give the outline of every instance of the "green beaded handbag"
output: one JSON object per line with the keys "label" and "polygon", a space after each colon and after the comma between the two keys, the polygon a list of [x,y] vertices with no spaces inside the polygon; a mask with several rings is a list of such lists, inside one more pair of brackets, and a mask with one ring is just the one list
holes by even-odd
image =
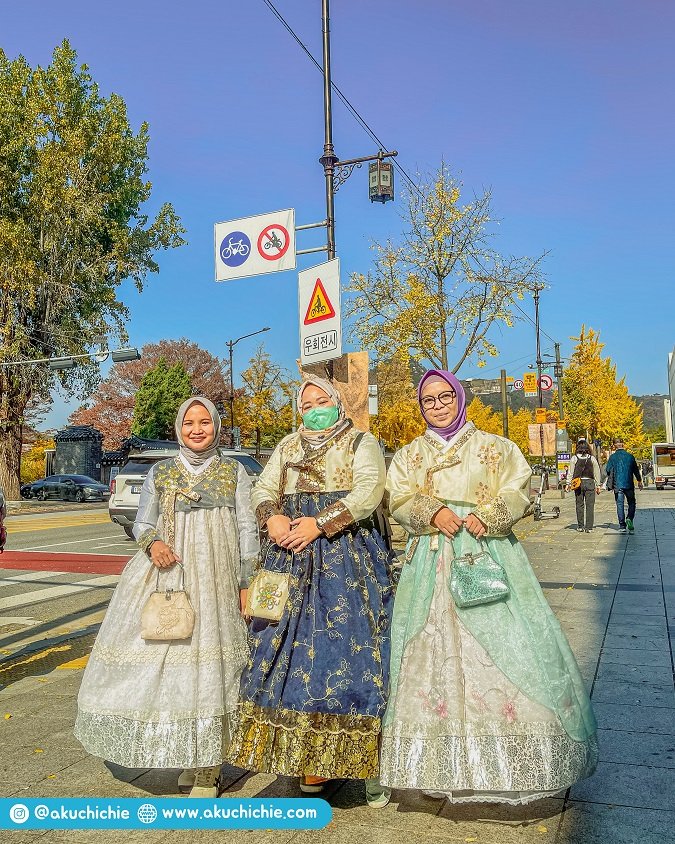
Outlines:
{"label": "green beaded handbag", "polygon": [[492,603],[507,598],[510,592],[507,576],[503,568],[489,553],[486,547],[481,543],[480,550],[475,553],[469,552],[452,560],[450,576],[448,580],[449,591],[456,605],[461,608],[465,608]]}

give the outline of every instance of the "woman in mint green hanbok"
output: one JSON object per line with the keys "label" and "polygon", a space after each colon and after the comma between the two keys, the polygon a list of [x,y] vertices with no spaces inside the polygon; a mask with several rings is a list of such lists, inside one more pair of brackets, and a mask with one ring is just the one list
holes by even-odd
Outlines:
{"label": "woman in mint green hanbok", "polygon": [[[417,395],[429,430],[394,455],[387,481],[390,513],[410,534],[394,608],[390,696],[382,733],[380,777],[382,785],[439,792],[453,802],[495,802],[517,805],[559,792],[593,773],[597,762],[596,724],[585,686],[566,638],[545,599],[523,549],[511,530],[528,508],[531,469],[516,445],[504,438],[477,430],[466,418],[465,397],[460,382],[448,372],[433,369],[422,377]],[[460,608],[448,590],[453,560],[463,555],[485,551],[505,569],[509,595],[500,601]]]}

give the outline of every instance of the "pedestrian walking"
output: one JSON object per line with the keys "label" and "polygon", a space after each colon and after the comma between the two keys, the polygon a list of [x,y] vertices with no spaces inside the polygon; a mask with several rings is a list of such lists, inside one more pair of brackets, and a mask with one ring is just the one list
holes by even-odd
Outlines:
{"label": "pedestrian walking", "polygon": [[4,494],[4,490],[0,486],[0,553],[3,553],[7,538],[6,528],[4,524],[7,512],[5,495]]}
{"label": "pedestrian walking", "polygon": [[[377,785],[380,724],[385,709],[389,680],[390,628],[393,596],[390,568],[392,557],[377,510],[384,494],[385,464],[378,442],[373,435],[357,431],[345,415],[339,395],[330,382],[313,376],[302,383],[297,402],[303,425],[278,445],[253,489],[252,499],[260,525],[269,535],[261,571],[256,577],[249,596],[251,657],[242,676],[240,726],[227,761],[246,769],[299,777],[302,792],[319,793],[329,778],[367,779],[366,793],[370,806],[385,806],[389,796]],[[259,594],[274,594],[278,607],[275,618],[263,617],[269,607],[256,611]]]}
{"label": "pedestrian walking", "polygon": [[[115,590],[91,654],[79,692],[75,734],[89,753],[130,768],[184,768],[177,785],[194,797],[216,797],[221,765],[235,725],[240,675],[248,657],[247,632],[240,605],[259,554],[258,531],[250,501],[251,480],[239,462],[219,456],[218,448],[221,421],[214,405],[202,396],[186,400],[178,410],[175,428],[180,450],[178,457],[159,462],[151,468],[142,487],[134,534],[141,549],[128,563]],[[160,601],[157,632],[142,629],[148,622],[148,603],[155,590],[180,590],[181,574],[193,613],[193,629],[185,638],[171,639],[174,623],[190,627],[185,595],[173,613]]]}
{"label": "pedestrian walking", "polygon": [[575,494],[577,525],[577,532],[588,532],[593,531],[595,498],[600,493],[601,483],[601,473],[600,466],[596,458],[592,455],[590,447],[585,440],[580,440],[577,445],[575,454],[571,460],[569,469],[567,490],[573,489]]}
{"label": "pedestrian walking", "polygon": [[392,629],[392,657],[390,697],[383,726],[380,779],[385,786],[423,790],[456,802],[494,802],[517,805],[558,793],[593,772],[597,762],[596,723],[584,683],[568,643],[545,599],[525,553],[511,529],[528,508],[531,468],[513,441],[478,430],[466,417],[466,398],[459,380],[447,371],[429,370],[420,381],[418,396],[427,431],[394,455],[387,479],[391,515],[410,535],[396,596]]}
{"label": "pedestrian walking", "polygon": [[[642,477],[635,457],[625,449],[622,439],[615,439],[614,444],[614,450],[609,459],[606,467],[607,473],[606,488],[614,491],[620,533],[634,534],[634,522],[636,510],[635,481],[637,481],[639,489],[643,489]],[[626,516],[626,502],[628,506],[628,511]]]}

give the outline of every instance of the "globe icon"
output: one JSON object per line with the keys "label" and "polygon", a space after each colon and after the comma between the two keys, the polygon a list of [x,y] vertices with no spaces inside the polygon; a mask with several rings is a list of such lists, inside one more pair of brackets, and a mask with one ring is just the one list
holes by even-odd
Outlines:
{"label": "globe icon", "polygon": [[143,804],[138,808],[137,813],[138,819],[145,824],[152,824],[157,818],[158,814],[156,808],[151,804]]}

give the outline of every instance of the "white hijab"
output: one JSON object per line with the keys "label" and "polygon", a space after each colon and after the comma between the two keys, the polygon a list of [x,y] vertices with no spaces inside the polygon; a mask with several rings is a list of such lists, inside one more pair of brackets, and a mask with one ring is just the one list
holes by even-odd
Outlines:
{"label": "white hijab", "polygon": [[[189,465],[195,468],[202,466],[217,454],[221,428],[221,420],[215,405],[208,399],[202,396],[194,396],[182,403],[178,410],[175,425],[176,438],[180,446],[180,453]],[[210,446],[204,450],[199,452],[194,451],[184,440],[182,434],[182,426],[184,418],[189,408],[195,404],[201,404],[208,412],[214,424],[214,438]]]}

